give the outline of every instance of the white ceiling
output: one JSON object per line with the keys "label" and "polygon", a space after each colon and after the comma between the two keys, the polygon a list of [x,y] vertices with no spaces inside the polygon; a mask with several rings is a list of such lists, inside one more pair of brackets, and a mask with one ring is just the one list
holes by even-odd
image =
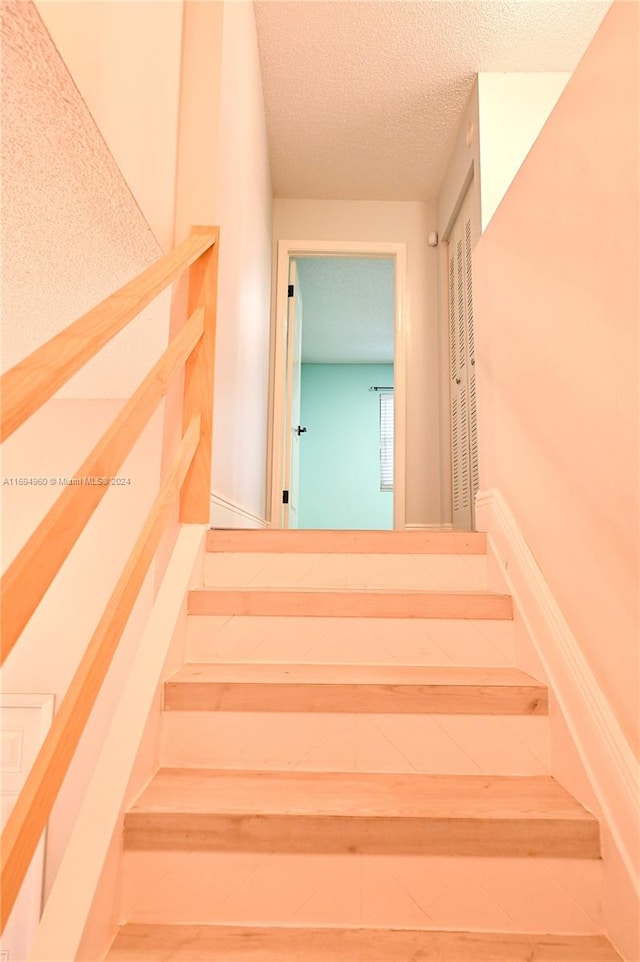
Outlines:
{"label": "white ceiling", "polygon": [[436,198],[475,73],[482,71],[573,71],[610,5],[611,0],[339,0],[256,0],[255,4],[270,149],[274,196],[292,198],[396,200],[428,200]]}
{"label": "white ceiling", "polygon": [[302,358],[304,363],[389,363],[393,361],[394,349],[394,261],[388,258],[330,257],[296,258],[297,278],[303,303],[302,344]]}

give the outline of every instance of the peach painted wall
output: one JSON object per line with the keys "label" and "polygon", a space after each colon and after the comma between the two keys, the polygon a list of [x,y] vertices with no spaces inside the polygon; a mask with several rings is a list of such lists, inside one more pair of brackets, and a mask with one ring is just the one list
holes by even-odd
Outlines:
{"label": "peach painted wall", "polygon": [[638,50],[639,8],[635,3],[615,2],[475,250],[474,269],[481,489],[501,490],[617,718],[636,752],[639,748],[638,499],[638,319],[639,101]]}
{"label": "peach painted wall", "polygon": [[197,0],[184,0],[183,39],[177,151],[176,213],[176,242],[182,241],[188,234],[192,224],[216,224],[215,211],[221,69],[223,2],[202,3]]}
{"label": "peach painted wall", "polygon": [[[6,370],[160,256],[159,248],[31,1],[2,4],[2,127],[3,365]],[[8,692],[53,692],[59,702],[98,621],[156,491],[159,479],[163,412],[161,407],[119,473],[132,483],[110,489],[3,668],[3,689]],[[2,445],[2,476],[57,478],[72,475],[165,345],[168,331],[170,297],[155,301],[141,319]],[[119,692],[152,599],[152,580],[147,579],[113,668],[77,754],[51,819],[47,851],[46,886],[49,890],[86,783],[109,722],[112,703]],[[50,483],[38,486],[2,485],[2,560],[4,569],[51,505],[61,487]]]}
{"label": "peach painted wall", "polygon": [[163,251],[168,251],[173,246],[178,120],[183,4],[182,0],[102,0],[98,2],[71,2],[67,0],[36,0],[36,5],[73,79]]}
{"label": "peach painted wall", "polygon": [[178,239],[187,234],[190,223],[217,223],[221,230],[214,405],[213,468],[213,490],[220,498],[257,517],[265,518],[266,452],[270,312],[271,230],[272,196],[261,79],[253,4],[245,2],[202,3],[197,0],[186,0],[185,10],[176,221]]}
{"label": "peach painted wall", "polygon": [[435,206],[418,202],[348,201],[327,201],[274,199],[274,240],[378,241],[407,243],[407,423],[406,458],[406,521],[410,524],[439,523],[447,519],[441,518],[440,488],[441,444],[439,346],[437,318],[437,251],[427,245],[428,232],[437,228]]}
{"label": "peach painted wall", "polygon": [[264,520],[265,516],[270,317],[272,195],[262,87],[253,4],[226,0],[223,15],[217,171],[216,220],[221,229],[220,268],[214,407],[213,493]]}

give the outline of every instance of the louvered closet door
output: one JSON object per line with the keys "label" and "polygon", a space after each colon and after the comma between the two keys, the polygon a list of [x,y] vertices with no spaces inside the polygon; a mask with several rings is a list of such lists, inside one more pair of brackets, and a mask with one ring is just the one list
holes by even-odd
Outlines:
{"label": "louvered closet door", "polygon": [[471,198],[471,187],[468,191],[449,238],[448,278],[449,282],[449,366],[451,393],[452,498],[454,528],[461,530],[472,530],[474,525],[474,498],[478,488],[478,464],[476,416],[475,365],[473,350],[472,246],[473,232]]}

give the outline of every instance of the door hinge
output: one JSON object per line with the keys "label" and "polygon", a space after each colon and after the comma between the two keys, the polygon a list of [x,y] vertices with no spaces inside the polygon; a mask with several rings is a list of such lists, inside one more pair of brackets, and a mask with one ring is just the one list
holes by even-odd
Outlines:
{"label": "door hinge", "polygon": [[282,495],[282,503],[284,504],[288,504],[289,502],[289,491],[287,490],[283,490]]}
{"label": "door hinge", "polygon": [[294,285],[290,284],[289,286],[288,284],[288,296],[289,298],[294,297]]}

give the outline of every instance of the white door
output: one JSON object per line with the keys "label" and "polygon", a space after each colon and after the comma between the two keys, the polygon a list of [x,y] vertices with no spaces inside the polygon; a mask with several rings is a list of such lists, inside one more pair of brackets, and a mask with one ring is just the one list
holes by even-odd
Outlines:
{"label": "white door", "polygon": [[474,343],[473,336],[472,251],[473,246],[472,185],[468,190],[449,237],[448,260],[449,302],[449,365],[451,396],[452,496],[454,529],[472,530],[474,526],[474,499],[478,489],[478,461]]}
{"label": "white door", "polygon": [[[2,762],[1,770],[2,786],[0,791],[1,819],[3,828],[36,757],[52,721],[54,696],[45,694],[11,695],[5,694],[0,697],[0,738]],[[40,919],[43,888],[45,839],[46,831],[39,843],[19,894],[0,940],[0,962],[27,962],[30,943]]]}
{"label": "white door", "polygon": [[283,528],[297,528],[299,515],[299,456],[301,437],[306,430],[300,423],[301,370],[302,360],[302,328],[303,308],[300,290],[297,282],[295,261],[291,259],[289,269],[289,288],[287,322],[286,395],[285,408],[283,506]]}

